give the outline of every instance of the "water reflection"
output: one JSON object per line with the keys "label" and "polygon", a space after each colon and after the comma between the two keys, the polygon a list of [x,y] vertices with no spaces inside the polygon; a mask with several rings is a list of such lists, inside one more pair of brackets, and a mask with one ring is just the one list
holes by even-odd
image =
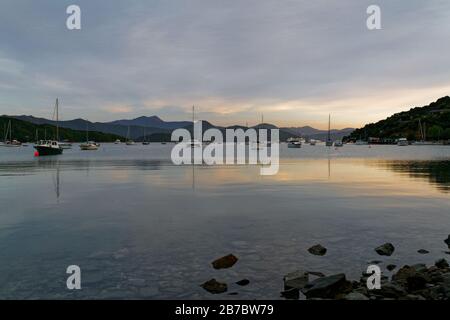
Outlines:
{"label": "water reflection", "polygon": [[[25,154],[20,162],[8,154],[0,154],[0,203],[8,203],[0,212],[0,298],[173,298],[212,298],[198,285],[217,275],[210,267],[211,260],[231,252],[239,257],[239,263],[231,269],[220,273],[221,280],[232,284],[243,278],[251,279],[251,285],[244,288],[233,287],[243,299],[278,299],[284,274],[300,268],[318,271],[328,274],[344,272],[352,279],[358,279],[367,262],[378,258],[373,248],[381,243],[392,242],[397,247],[396,254],[383,262],[400,265],[423,262],[429,264],[442,257],[443,240],[448,234],[450,203],[447,194],[450,188],[449,160],[424,161],[379,159],[369,154],[377,152],[378,157],[397,152],[396,148],[381,150],[347,146],[339,150],[307,147],[297,150],[285,150],[281,153],[280,170],[276,176],[260,176],[259,166],[246,165],[218,166],[173,166],[170,160],[170,150],[159,147],[125,149],[109,145],[104,152],[82,154],[73,149],[61,157],[33,159]],[[83,272],[84,289],[75,295],[65,289],[65,269],[70,264],[81,265]],[[318,259],[307,252],[307,248],[319,242],[330,249],[327,255]],[[417,256],[418,248],[426,248],[431,254],[424,256]],[[315,157],[303,156],[315,153]]]}
{"label": "water reflection", "polygon": [[450,192],[450,161],[386,161],[378,164],[389,169],[395,172],[405,174],[412,178],[416,180],[419,179],[428,181],[432,185],[436,186],[440,190],[444,192]]}

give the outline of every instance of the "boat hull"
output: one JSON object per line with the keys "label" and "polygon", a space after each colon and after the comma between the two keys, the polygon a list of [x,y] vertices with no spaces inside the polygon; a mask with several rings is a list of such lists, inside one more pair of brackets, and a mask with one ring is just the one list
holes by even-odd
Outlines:
{"label": "boat hull", "polygon": [[39,155],[40,156],[44,156],[59,155],[63,153],[63,149],[61,148],[55,148],[43,146],[35,146],[34,148],[38,151]]}
{"label": "boat hull", "polygon": [[83,151],[94,151],[98,150],[98,146],[80,146],[80,149]]}

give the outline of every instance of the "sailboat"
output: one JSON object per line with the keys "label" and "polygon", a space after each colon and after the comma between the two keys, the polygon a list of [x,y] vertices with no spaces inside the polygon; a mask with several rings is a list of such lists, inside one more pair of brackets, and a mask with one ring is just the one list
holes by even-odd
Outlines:
{"label": "sailboat", "polygon": [[57,97],[56,102],[55,108],[56,114],[56,140],[42,140],[37,143],[38,144],[33,147],[37,150],[37,156],[59,155],[63,153],[63,149],[61,147],[58,141],[59,141],[59,101]]}
{"label": "sailboat", "polygon": [[92,141],[89,141],[89,137],[88,134],[89,132],[88,127],[88,123],[86,123],[86,143],[84,143],[80,145],[80,149],[84,151],[93,151],[98,150],[99,146],[100,145]]}
{"label": "sailboat", "polygon": [[146,141],[146,131],[144,127],[143,143],[142,141],[143,146],[144,145],[149,145],[149,143],[150,142]]}
{"label": "sailboat", "polygon": [[[186,143],[190,144],[191,148],[202,147],[202,143],[196,139],[192,139]],[[195,106],[192,106],[192,127],[193,133],[194,135],[194,131],[195,115]]]}
{"label": "sailboat", "polygon": [[412,142],[412,145],[434,145],[437,143],[426,141],[426,126],[424,122],[423,127],[420,118],[419,121],[419,133],[421,140],[419,141]]}
{"label": "sailboat", "polygon": [[130,126],[128,126],[128,130],[126,140],[126,145],[135,145],[135,142],[133,140],[129,139],[130,137]]}
{"label": "sailboat", "polygon": [[326,146],[329,147],[333,146],[333,141],[331,139],[331,115],[329,115],[328,132],[326,143]]}
{"label": "sailboat", "polygon": [[[7,128],[6,128],[4,141],[0,146],[5,147],[20,147],[21,145],[21,143],[19,141],[15,140],[12,139],[12,129],[11,120],[9,120]],[[9,136],[9,141],[8,138],[8,134]]]}
{"label": "sailboat", "polygon": [[299,138],[290,138],[287,140],[288,144],[288,148],[301,148],[302,144],[302,143]]}

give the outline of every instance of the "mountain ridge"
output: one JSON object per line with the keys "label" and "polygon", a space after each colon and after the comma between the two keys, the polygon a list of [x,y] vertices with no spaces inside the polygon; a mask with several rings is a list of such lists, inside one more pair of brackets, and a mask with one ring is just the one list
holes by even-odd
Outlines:
{"label": "mountain ridge", "polygon": [[415,140],[418,141],[423,140],[425,135],[426,140],[450,140],[450,96],[445,96],[423,107],[414,107],[409,110],[396,113],[384,119],[374,123],[367,124],[361,128],[356,129],[348,136],[345,139],[349,141],[361,139],[366,140],[370,137],[385,140],[395,140],[401,138],[406,138],[411,141]]}
{"label": "mountain ridge", "polygon": [[[124,137],[128,136],[128,127],[130,131],[129,139],[138,139],[143,137],[145,132],[145,136],[158,135],[170,135],[173,130],[180,128],[184,128],[192,131],[192,121],[165,121],[157,116],[141,116],[133,119],[123,119],[107,122],[91,122],[82,118],[70,120],[59,121],[60,127],[68,128],[74,130],[89,130],[107,133],[114,134]],[[305,137],[320,140],[324,140],[327,135],[327,130],[316,129],[309,126],[299,127],[291,127],[285,128],[265,123],[267,124],[259,124],[250,128],[280,129],[280,140],[285,140],[291,136],[298,137]],[[45,124],[56,125],[55,121],[43,118],[36,117],[29,115],[8,116],[9,117],[37,124]],[[241,128],[245,130],[246,126],[234,125],[225,127],[221,126],[217,126],[203,119],[203,129],[216,128],[221,130]],[[330,131],[334,139],[339,139],[348,134],[354,129],[348,128],[342,130],[334,129]]]}

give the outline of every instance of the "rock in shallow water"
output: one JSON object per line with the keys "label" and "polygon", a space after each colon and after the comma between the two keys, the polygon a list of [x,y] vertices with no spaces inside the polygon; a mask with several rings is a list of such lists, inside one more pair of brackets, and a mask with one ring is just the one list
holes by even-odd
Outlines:
{"label": "rock in shallow water", "polygon": [[448,261],[447,263],[446,259],[440,259],[435,262],[435,266],[441,269],[448,268],[449,266]]}
{"label": "rock in shallow water", "polygon": [[380,255],[387,256],[391,256],[393,253],[395,249],[395,247],[390,243],[386,243],[374,249]]}
{"label": "rock in shallow water", "polygon": [[419,251],[418,249],[418,253],[423,254],[427,254],[430,252],[424,249],[420,249]]}
{"label": "rock in shallow water", "polygon": [[326,254],[327,250],[326,248],[319,244],[317,244],[308,249],[308,252],[314,255],[323,256]]}
{"label": "rock in shallow water", "polygon": [[350,292],[352,288],[352,284],[346,280],[345,274],[337,274],[331,276],[319,278],[307,284],[302,290],[302,291],[308,299],[313,298],[334,299],[341,295],[346,294]]}
{"label": "rock in shallow water", "polygon": [[214,269],[222,269],[231,268],[238,260],[239,259],[232,254],[230,254],[228,255],[223,257],[216,260],[212,262],[212,265]]}
{"label": "rock in shallow water", "polygon": [[450,250],[450,235],[448,235],[447,239],[444,240],[444,241],[447,245]]}
{"label": "rock in shallow water", "polygon": [[228,288],[226,283],[221,283],[217,281],[215,280],[217,279],[212,279],[208,281],[201,285],[202,288],[209,292],[213,294],[218,294],[226,292],[228,289]]}
{"label": "rock in shallow water", "polygon": [[286,298],[284,299],[295,300],[299,300],[300,294],[300,293],[299,289],[291,288],[293,289],[286,290],[282,292],[281,293],[281,297]]}
{"label": "rock in shallow water", "polygon": [[321,272],[313,271],[307,271],[308,274],[311,275],[318,277],[325,277],[325,274]]}
{"label": "rock in shallow water", "polygon": [[244,280],[241,280],[235,283],[238,285],[241,286],[246,286],[251,282],[247,279],[242,279]]}
{"label": "rock in shallow water", "polygon": [[309,277],[308,272],[302,270],[298,270],[296,271],[288,274],[283,278],[284,284],[284,290],[297,289],[301,289],[305,287],[305,286],[309,281]]}
{"label": "rock in shallow water", "polygon": [[389,271],[393,271],[397,266],[393,264],[390,264],[385,268]]}
{"label": "rock in shallow water", "polygon": [[369,300],[369,298],[363,294],[361,293],[356,292],[352,292],[352,293],[347,294],[344,299],[345,300],[355,300],[359,301],[364,300]]}

